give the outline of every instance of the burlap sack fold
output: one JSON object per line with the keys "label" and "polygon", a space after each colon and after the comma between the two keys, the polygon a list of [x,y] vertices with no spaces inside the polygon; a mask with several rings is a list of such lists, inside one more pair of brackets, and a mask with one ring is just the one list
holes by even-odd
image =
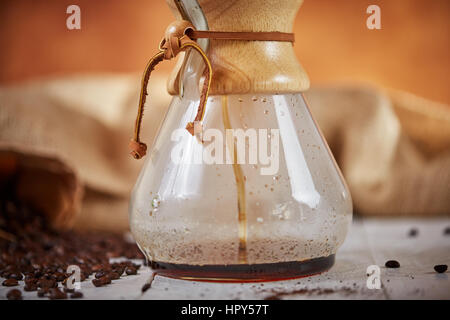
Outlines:
{"label": "burlap sack fold", "polygon": [[[128,227],[128,197],[143,161],[134,161],[128,154],[127,147],[134,123],[140,83],[138,75],[88,75],[34,82],[0,89],[0,180],[15,179],[16,194],[50,216],[56,226],[68,226],[71,221],[77,228],[124,230]],[[450,108],[406,93],[360,85],[313,88],[306,94],[306,98],[343,172],[352,194],[355,210],[364,215],[437,215],[450,213]],[[143,136],[150,145],[170,100],[165,91],[165,79],[156,77],[150,83],[150,96],[144,120]]]}

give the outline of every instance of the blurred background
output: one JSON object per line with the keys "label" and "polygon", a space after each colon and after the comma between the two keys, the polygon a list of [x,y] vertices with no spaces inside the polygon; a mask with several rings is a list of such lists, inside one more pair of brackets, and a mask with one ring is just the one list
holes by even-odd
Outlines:
{"label": "blurred background", "polygon": [[[140,87],[140,76],[149,58],[154,54],[167,26],[174,18],[165,1],[135,0],[1,0],[0,9],[0,194],[5,191],[51,217],[55,225],[68,225],[71,220],[77,226],[113,230],[128,229],[128,197],[142,164],[129,158],[127,147],[132,133]],[[306,97],[351,190],[355,212],[363,215],[402,216],[421,216],[450,215],[450,0],[355,0],[347,1],[325,0],[305,0],[294,22],[296,55],[310,77],[311,87]],[[165,89],[165,81],[175,62],[171,61],[159,65],[150,82],[149,90],[151,97],[146,113],[143,136],[150,145],[168,105],[169,97]],[[73,3],[81,7],[81,30],[67,30],[67,7]],[[366,25],[368,5],[377,4],[381,10],[381,30],[369,30]]]}
{"label": "blurred background", "polygon": [[[295,52],[311,78],[312,85],[323,84],[337,81],[356,80],[371,82],[413,93],[429,99],[450,104],[450,61],[449,57],[450,41],[450,1],[446,0],[369,0],[336,1],[332,0],[306,0],[299,12],[294,27],[296,37]],[[38,1],[28,0],[1,0],[0,5],[0,83],[5,84],[44,76],[90,72],[140,72],[154,51],[167,25],[174,19],[165,1],[133,0],[79,0],[75,1],[55,0]],[[66,9],[71,3],[81,6],[82,29],[78,31],[70,31],[65,27]],[[382,30],[370,30],[366,28],[366,8],[372,4],[380,5]],[[157,69],[168,71],[173,66],[167,62]]]}

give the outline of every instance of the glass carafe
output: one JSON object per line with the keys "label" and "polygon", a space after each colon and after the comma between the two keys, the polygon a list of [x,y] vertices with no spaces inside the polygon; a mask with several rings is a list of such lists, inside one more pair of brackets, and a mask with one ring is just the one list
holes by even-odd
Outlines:
{"label": "glass carafe", "polygon": [[[198,53],[189,51],[175,77],[179,77],[179,87],[171,89],[175,94],[132,193],[130,208],[130,226],[135,239],[154,270],[160,275],[185,279],[221,281],[256,281],[286,279],[319,273],[328,269],[333,265],[337,249],[344,241],[352,216],[351,198],[342,176],[326,143],[311,114],[302,94],[309,86],[308,78],[298,63],[290,43],[225,40],[200,40],[200,44],[210,58],[213,71],[211,91],[200,130],[193,136],[184,127],[196,116],[204,64]],[[253,31],[276,31],[289,32],[297,10],[302,1],[288,0],[280,7],[275,0],[266,2],[238,0],[227,8],[224,1],[186,1],[168,2],[181,18],[191,21],[198,30]]]}

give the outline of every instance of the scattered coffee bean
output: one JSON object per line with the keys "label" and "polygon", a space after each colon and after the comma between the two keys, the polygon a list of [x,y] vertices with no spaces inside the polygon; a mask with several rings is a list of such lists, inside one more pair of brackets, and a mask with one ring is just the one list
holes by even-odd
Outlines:
{"label": "scattered coffee bean", "polygon": [[19,272],[14,272],[10,274],[9,274],[7,278],[12,279],[21,280],[23,279],[23,275]]}
{"label": "scattered coffee bean", "polygon": [[16,286],[18,285],[18,281],[16,279],[10,278],[11,279],[7,279],[3,281],[2,285],[5,286],[9,287]]}
{"label": "scattered coffee bean", "polygon": [[71,300],[72,299],[76,299],[84,297],[83,296],[82,292],[78,291],[75,292],[70,295]]}
{"label": "scattered coffee bean", "polygon": [[100,287],[104,285],[105,285],[104,282],[99,279],[93,279],[92,282],[93,283],[95,287]]}
{"label": "scattered coffee bean", "polygon": [[128,275],[135,275],[137,274],[137,270],[134,266],[130,266],[126,268],[125,273]]}
{"label": "scattered coffee bean", "polygon": [[99,271],[103,269],[103,266],[100,264],[96,264],[98,265],[94,265],[92,268],[92,272],[93,270],[94,272]]}
{"label": "scattered coffee bean", "polygon": [[98,271],[95,275],[95,278],[98,279],[105,276],[107,273],[105,271],[101,270],[102,271]]}
{"label": "scattered coffee bean", "polygon": [[450,234],[450,225],[448,228],[447,226],[444,230],[443,234],[447,236],[449,236]]}
{"label": "scattered coffee bean", "polygon": [[52,288],[57,287],[57,282],[55,280],[51,279],[47,279],[43,278],[45,279],[40,279],[37,283],[38,287],[43,288]]}
{"label": "scattered coffee bean", "polygon": [[113,272],[117,273],[120,276],[124,273],[125,269],[125,267],[123,266],[117,266],[119,267],[115,267],[113,270]]}
{"label": "scattered coffee bean", "polygon": [[40,288],[42,289],[38,289],[37,296],[40,297],[46,297],[44,296],[48,295],[49,291],[49,288]]}
{"label": "scattered coffee bean", "polygon": [[109,275],[112,280],[116,280],[120,279],[120,275],[116,272],[111,272]]}
{"label": "scattered coffee bean", "polygon": [[67,299],[67,294],[63,292],[58,288],[51,288],[49,292],[49,299],[53,300],[66,299]]}
{"label": "scattered coffee bean", "polygon": [[38,287],[37,284],[36,284],[28,283],[30,284],[26,284],[24,287],[24,291],[37,291]]}
{"label": "scattered coffee bean", "polygon": [[439,273],[443,273],[447,271],[448,267],[447,265],[435,265],[434,268],[435,271]]}
{"label": "scattered coffee bean", "polygon": [[69,265],[77,265],[81,270],[80,281],[84,281],[93,275],[99,277],[97,285],[104,286],[119,278],[129,268],[128,274],[136,274],[141,264],[135,264],[129,260],[118,262],[110,263],[110,258],[144,259],[136,244],[125,241],[121,235],[106,233],[78,233],[71,231],[65,231],[53,230],[41,215],[25,206],[4,198],[5,194],[0,193],[0,221],[2,230],[15,235],[16,241],[3,241],[0,237],[0,277],[4,286],[16,286],[20,280],[24,280],[24,291],[37,291],[38,297],[46,297],[50,295],[54,298],[62,297],[61,293],[66,295],[70,291],[50,290],[58,287],[59,283],[67,286],[67,278],[72,275],[66,273]]}
{"label": "scattered coffee bean", "polygon": [[20,290],[16,289],[11,289],[13,290],[8,291],[7,295],[7,299],[10,300],[21,300],[22,298],[22,294]]}
{"label": "scattered coffee bean", "polygon": [[28,278],[27,280],[27,277],[24,281],[25,285],[37,285],[38,279],[34,278]]}
{"label": "scattered coffee bean", "polygon": [[394,260],[390,260],[385,263],[385,267],[390,268],[398,268],[400,267],[400,263],[398,261]]}
{"label": "scattered coffee bean", "polygon": [[409,237],[416,237],[418,234],[418,229],[414,228],[410,229],[410,230],[408,234]]}
{"label": "scattered coffee bean", "polygon": [[93,286],[99,287],[104,286],[111,283],[111,279],[108,275],[101,277],[97,279],[93,279],[92,282],[95,285]]}

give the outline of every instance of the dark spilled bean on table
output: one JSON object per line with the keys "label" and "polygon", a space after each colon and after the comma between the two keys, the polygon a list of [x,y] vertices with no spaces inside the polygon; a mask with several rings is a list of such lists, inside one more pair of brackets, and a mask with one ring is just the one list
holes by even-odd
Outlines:
{"label": "dark spilled bean on table", "polygon": [[49,292],[49,299],[54,300],[67,299],[67,294],[59,289],[60,288],[51,288]]}
{"label": "dark spilled bean on table", "polygon": [[413,228],[409,230],[408,235],[410,237],[416,237],[418,234],[418,230],[417,228]]}
{"label": "dark spilled bean on table", "polygon": [[83,294],[81,292],[78,291],[73,293],[70,295],[71,300],[72,299],[78,299],[83,297]]}
{"label": "dark spilled bean on table", "polygon": [[447,265],[436,265],[435,264],[434,269],[437,273],[443,273],[447,271],[448,267]]}
{"label": "dark spilled bean on table", "polygon": [[127,275],[136,275],[137,273],[137,269],[134,267],[127,267],[126,271],[125,271]]}
{"label": "dark spilled bean on table", "polygon": [[385,267],[390,268],[398,268],[400,267],[400,263],[398,261],[394,260],[390,260],[385,263]]}
{"label": "dark spilled bean on table", "polygon": [[446,227],[443,232],[444,235],[449,236],[450,234],[450,226],[448,227]]}
{"label": "dark spilled bean on table", "polygon": [[7,299],[10,300],[22,300],[22,294],[20,290],[16,289],[11,289],[13,290],[8,291],[7,295]]}
{"label": "dark spilled bean on table", "polygon": [[[67,230],[55,230],[50,228],[42,216],[23,205],[17,204],[9,200],[0,199],[0,230],[13,236],[14,240],[0,237],[0,275],[3,279],[1,285],[11,287],[23,285],[23,290],[29,292],[35,292],[39,298],[62,299],[72,298],[77,299],[84,297],[81,291],[68,288],[68,282],[75,283],[67,269],[70,265],[77,265],[80,269],[81,290],[86,279],[90,278],[96,288],[115,283],[111,280],[120,281],[121,275],[135,275],[141,265],[133,263],[130,259],[144,260],[143,256],[136,244],[127,242],[122,235],[106,233],[84,233]],[[21,290],[15,289],[11,295],[22,295]],[[122,258],[117,262],[111,262],[110,258]]]}
{"label": "dark spilled bean on table", "polygon": [[9,279],[7,279],[3,281],[2,285],[5,286],[10,287],[14,286],[18,286],[18,280],[11,278]]}

